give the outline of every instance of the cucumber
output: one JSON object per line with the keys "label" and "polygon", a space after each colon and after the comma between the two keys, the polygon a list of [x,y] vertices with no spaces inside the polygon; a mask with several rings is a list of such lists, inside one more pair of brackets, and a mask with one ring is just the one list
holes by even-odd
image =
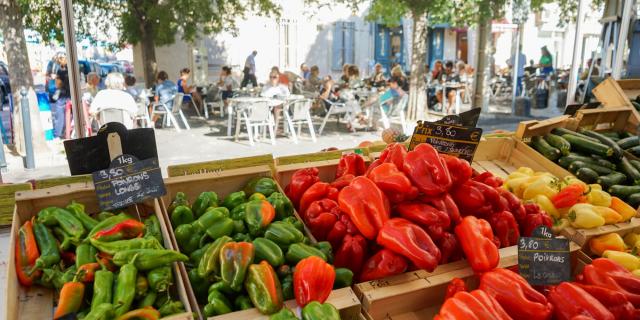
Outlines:
{"label": "cucumber", "polygon": [[627,149],[626,151],[630,153],[635,156],[640,157],[640,145]]}
{"label": "cucumber", "polygon": [[575,161],[582,161],[586,163],[596,164],[602,166],[615,170],[616,168],[615,164],[614,164],[609,161],[603,159],[599,159],[580,155],[576,153],[570,153],[569,155],[561,157],[558,161],[558,164],[564,168],[568,168],[571,163]]}
{"label": "cucumber", "polygon": [[592,137],[598,140],[603,144],[613,149],[615,159],[620,159],[623,155],[623,151],[621,147],[614,141],[610,138],[599,133],[591,130],[582,130],[581,133],[588,136]]}
{"label": "cucumber", "polygon": [[613,156],[614,152],[612,148],[608,146],[598,142],[594,142],[580,137],[568,134],[561,136],[571,144],[573,150],[578,150],[590,154],[595,154],[600,155],[604,157],[609,157]]}
{"label": "cucumber", "polygon": [[548,159],[554,161],[560,157],[561,153],[558,149],[553,147],[548,143],[540,136],[532,137],[531,146],[535,149]]}
{"label": "cucumber", "polygon": [[609,174],[604,176],[600,176],[597,180],[597,183],[601,185],[604,190],[605,188],[605,190],[614,185],[618,185],[624,183],[627,178],[628,177],[624,174],[619,172],[613,172]]}
{"label": "cucumber", "polygon": [[544,136],[544,140],[550,145],[555,148],[559,149],[563,156],[564,155],[569,155],[571,148],[571,144],[563,138],[557,135],[549,133]]}
{"label": "cucumber", "polygon": [[633,194],[640,193],[640,186],[630,186],[618,185],[614,185],[608,188],[609,193],[613,195],[622,199],[626,199]]}
{"label": "cucumber", "polygon": [[631,195],[626,199],[626,202],[634,208],[638,208],[640,205],[640,193],[636,193]]}
{"label": "cucumber", "polygon": [[581,161],[575,161],[569,166],[568,170],[573,173],[576,174],[579,169],[582,168],[586,167],[591,169],[597,173],[599,175],[607,175],[613,172],[613,170],[596,164],[588,163]]}
{"label": "cucumber", "polygon": [[594,159],[596,160],[596,164],[609,168],[613,170],[616,170],[616,165],[609,161],[604,159]]}
{"label": "cucumber", "polygon": [[618,141],[617,143],[622,149],[626,150],[633,147],[640,145],[640,138],[637,136],[630,136],[632,137],[625,138]]}
{"label": "cucumber", "polygon": [[594,142],[598,142],[598,140],[594,138],[584,135],[580,133],[563,128],[556,128],[552,130],[551,133],[561,136],[566,135],[564,134],[569,134],[580,137],[584,139],[590,140]]}
{"label": "cucumber", "polygon": [[637,170],[630,162],[626,157],[623,157],[620,162],[619,166],[622,171],[627,177],[629,181],[636,185],[640,184],[640,171]]}
{"label": "cucumber", "polygon": [[640,161],[636,160],[629,160],[629,161],[640,173]]}
{"label": "cucumber", "polygon": [[603,132],[599,134],[601,134],[609,138],[614,139],[620,139],[620,136],[618,132]]}
{"label": "cucumber", "polygon": [[576,172],[576,176],[581,180],[586,183],[590,183],[588,184],[595,183],[598,179],[598,173],[592,169],[587,167],[581,167],[583,168],[579,168]]}

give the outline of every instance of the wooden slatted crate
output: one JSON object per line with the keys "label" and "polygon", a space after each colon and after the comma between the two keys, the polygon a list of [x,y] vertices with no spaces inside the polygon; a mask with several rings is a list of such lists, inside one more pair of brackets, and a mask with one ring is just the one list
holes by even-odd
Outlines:
{"label": "wooden slatted crate", "polygon": [[183,164],[170,166],[167,168],[168,176],[173,177],[198,174],[214,173],[220,173],[226,170],[237,169],[265,165],[273,167],[273,156],[269,154],[254,156],[230,159],[218,160]]}
{"label": "wooden slatted crate", "polygon": [[15,207],[15,193],[17,192],[31,190],[33,186],[29,183],[23,183],[19,184],[6,184],[0,185],[0,226],[11,226],[13,219],[13,215]]}

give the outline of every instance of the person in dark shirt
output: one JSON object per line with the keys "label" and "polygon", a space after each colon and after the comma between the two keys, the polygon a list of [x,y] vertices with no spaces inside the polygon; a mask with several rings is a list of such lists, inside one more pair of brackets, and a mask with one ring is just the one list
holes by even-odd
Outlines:
{"label": "person in dark shirt", "polygon": [[54,103],[52,105],[52,115],[53,119],[54,136],[61,139],[65,137],[64,131],[65,127],[65,113],[67,105],[70,100],[70,89],[67,66],[67,61],[66,56],[62,55],[57,58],[57,63],[59,66],[56,72],[55,85],[56,89],[51,99]]}
{"label": "person in dark shirt", "polygon": [[[446,61],[444,70],[441,74],[440,79],[441,84],[454,83],[459,83],[460,79],[459,75],[455,72],[454,65],[452,61]],[[456,89],[452,88],[447,88],[444,90],[447,97],[447,106],[446,110],[448,115],[456,95]],[[437,90],[436,94],[438,102],[443,103],[443,94],[442,90]]]}

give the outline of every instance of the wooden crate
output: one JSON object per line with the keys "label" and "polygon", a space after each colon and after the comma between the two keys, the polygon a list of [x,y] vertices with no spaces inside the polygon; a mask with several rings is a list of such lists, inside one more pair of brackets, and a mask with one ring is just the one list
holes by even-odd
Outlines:
{"label": "wooden crate", "polygon": [[13,215],[15,207],[15,193],[21,191],[26,191],[32,189],[32,185],[29,183],[23,183],[19,184],[6,184],[0,185],[0,226],[11,226],[13,219]]}
{"label": "wooden crate", "polygon": [[[319,176],[322,181],[334,181],[336,169],[342,154],[350,152],[357,152],[357,149],[346,149],[344,150],[339,150],[289,156],[281,157],[275,159],[275,176],[277,180],[282,187],[288,185],[294,172],[302,168],[315,167],[319,169]],[[368,154],[370,153],[369,149],[359,148],[360,152],[364,159],[367,166],[370,161]],[[374,150],[379,153],[378,149]],[[375,148],[381,148],[377,146]]]}
{"label": "wooden crate", "polygon": [[626,96],[631,100],[635,99],[636,97],[640,95],[640,79],[620,79],[622,80],[617,80],[617,83],[620,87]]}
{"label": "wooden crate", "polygon": [[[429,277],[408,282],[394,286],[378,288],[365,292],[362,296],[362,312],[365,319],[373,320],[390,319],[396,320],[415,319],[432,319],[438,312],[443,302],[447,286],[453,278],[459,278],[464,280],[470,290],[478,287],[478,279],[470,267],[453,270],[447,272],[433,275]],[[499,267],[505,268],[517,265],[518,261],[517,246],[500,249],[500,260]],[[570,242],[572,269],[573,275],[581,271],[585,263],[580,261],[584,256],[576,244]],[[354,290],[358,293],[360,285],[356,285]]]}
{"label": "wooden crate", "polygon": [[607,78],[592,90],[593,95],[600,101],[604,108],[627,107],[631,108],[633,116],[630,121],[637,127],[640,122],[640,113],[634,109],[630,99],[634,99],[640,92],[640,80],[636,79],[624,80],[616,81],[611,78]]}
{"label": "wooden crate", "polygon": [[[54,291],[46,288],[35,286],[29,288],[21,286],[18,281],[15,269],[15,240],[20,226],[27,220],[36,215],[41,209],[52,206],[64,207],[74,200],[85,205],[86,212],[92,214],[100,212],[96,195],[91,182],[83,186],[75,185],[68,185],[38,190],[17,192],[11,235],[11,240],[8,267],[7,281],[6,320],[16,320],[49,319],[53,316],[54,298]],[[165,247],[173,249],[169,232],[163,218],[160,203],[155,199],[129,207],[125,210],[133,217],[139,217],[139,213],[152,212],[159,218]],[[182,320],[188,320],[193,319],[186,289],[177,262],[173,267],[175,283],[173,290],[185,307],[186,312],[169,317],[165,319]]]}
{"label": "wooden crate", "polygon": [[634,217],[628,222],[609,225],[605,225],[600,227],[588,229],[583,229],[565,228],[560,234],[582,246],[584,252],[590,255],[590,251],[588,243],[590,239],[594,237],[611,233],[617,233],[624,237],[627,233],[640,233],[640,218]]}
{"label": "wooden crate", "polygon": [[173,177],[198,174],[214,173],[220,173],[227,170],[266,165],[273,168],[273,156],[269,154],[255,156],[220,160],[218,160],[194,163],[190,163],[170,166],[167,168],[168,176]]}

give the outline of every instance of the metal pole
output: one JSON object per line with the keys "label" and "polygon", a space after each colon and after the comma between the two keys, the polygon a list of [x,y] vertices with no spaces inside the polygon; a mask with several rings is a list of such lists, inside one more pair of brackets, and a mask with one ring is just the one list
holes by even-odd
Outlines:
{"label": "metal pole", "polygon": [[[579,0],[574,43],[572,63],[569,76],[568,83],[567,96],[566,105],[574,104],[576,103],[575,96],[578,78],[578,71],[580,67],[579,63],[582,59],[581,54],[583,50],[582,45],[583,45],[582,38],[582,33],[583,15],[586,9],[587,0]],[[588,78],[584,86],[585,93],[589,83],[589,79]],[[597,62],[592,60],[592,66]]]}
{"label": "metal pole", "polygon": [[72,113],[74,121],[74,125],[76,134],[76,138],[81,138],[86,136],[85,127],[85,122],[82,102],[81,99],[81,93],[78,58],[76,45],[73,8],[72,0],[60,0],[62,15],[62,21],[64,34],[65,46],[67,53],[67,66],[69,78],[71,100],[72,102]]}
{"label": "metal pole", "polygon": [[35,169],[35,162],[33,150],[33,146],[30,115],[29,102],[27,96],[27,89],[23,86],[20,91],[21,95],[21,112],[23,124],[25,146],[26,152],[26,169]]}
{"label": "metal pole", "polygon": [[518,27],[516,30],[515,48],[516,48],[514,57],[512,65],[512,115],[515,115],[516,107],[516,102],[517,92],[519,64],[520,46],[520,31],[521,25],[518,25]]}
{"label": "metal pole", "polygon": [[615,50],[615,56],[612,69],[612,77],[615,79],[620,79],[622,70],[624,53],[625,52],[624,48],[627,41],[627,37],[631,19],[632,10],[631,10],[635,0],[625,0],[623,9],[622,18],[620,29],[618,36],[617,43],[618,47]]}

